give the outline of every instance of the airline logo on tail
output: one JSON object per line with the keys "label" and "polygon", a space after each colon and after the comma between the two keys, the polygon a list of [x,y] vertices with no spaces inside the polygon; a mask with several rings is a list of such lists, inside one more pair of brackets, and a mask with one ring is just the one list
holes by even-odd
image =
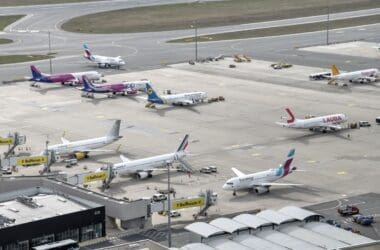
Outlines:
{"label": "airline logo on tail", "polygon": [[148,97],[148,101],[154,103],[158,103],[162,104],[163,102],[163,101],[156,93],[150,85],[149,83],[146,83],[146,90]]}
{"label": "airline logo on tail", "polygon": [[90,60],[94,60],[94,59],[92,55],[90,50],[86,44],[83,45],[83,46],[85,50],[85,54],[84,56],[85,58]]}
{"label": "airline logo on tail", "polygon": [[276,172],[276,176],[284,177],[290,173],[291,169],[290,167],[293,160],[294,155],[295,153],[295,149],[291,149],[288,154],[287,156],[287,160],[285,161],[284,165],[278,168]]}
{"label": "airline logo on tail", "polygon": [[189,136],[187,133],[184,138],[177,150],[177,152],[184,151],[185,151],[188,145],[188,140]]}
{"label": "airline logo on tail", "polygon": [[83,90],[86,91],[90,91],[94,90],[93,86],[92,84],[86,76],[83,76],[82,78],[84,87]]}
{"label": "airline logo on tail", "polygon": [[295,116],[294,115],[289,108],[286,108],[286,111],[290,117],[291,118],[287,120],[288,125],[289,124],[294,122],[295,120]]}
{"label": "airline logo on tail", "polygon": [[331,66],[332,75],[335,76],[340,74],[340,72],[336,65],[334,64],[332,65]]}
{"label": "airline logo on tail", "polygon": [[33,78],[33,80],[36,80],[37,81],[41,79],[42,77],[43,79],[43,76],[40,70],[39,70],[33,65],[30,66]]}

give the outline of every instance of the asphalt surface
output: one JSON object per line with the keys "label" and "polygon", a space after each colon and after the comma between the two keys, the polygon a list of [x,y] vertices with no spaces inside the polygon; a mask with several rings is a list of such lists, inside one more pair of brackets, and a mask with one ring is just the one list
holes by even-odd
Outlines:
{"label": "asphalt surface", "polygon": [[[115,1],[50,5],[10,7],[0,8],[0,14],[27,14],[25,18],[7,27],[2,37],[14,39],[15,43],[7,45],[2,45],[0,54],[15,54],[48,53],[48,31],[51,31],[51,50],[58,53],[58,57],[53,60],[53,72],[59,72],[80,71],[96,69],[96,65],[90,63],[83,58],[82,43],[88,44],[95,54],[114,56],[122,56],[127,60],[127,65],[121,72],[116,70],[99,70],[106,74],[122,73],[128,71],[142,70],[161,67],[166,64],[187,61],[194,58],[195,52],[194,44],[167,44],[166,41],[175,38],[194,35],[194,30],[124,34],[109,34],[105,35],[81,34],[66,32],[59,29],[61,24],[72,17],[102,11],[140,6],[167,3],[190,2],[185,0],[168,1],[164,0],[145,1],[129,0],[113,0]],[[347,70],[356,69],[359,64],[361,68],[370,67],[378,67],[378,60],[358,57],[329,55],[296,50],[300,47],[322,44],[326,44],[326,31],[264,38],[203,43],[198,44],[198,52],[199,58],[224,54],[229,55],[239,53],[249,54],[258,59],[273,61],[285,60],[295,64],[301,64],[320,67],[339,62],[341,66]],[[379,24],[362,27],[347,28],[330,32],[329,43],[340,42],[355,40],[363,40],[375,42],[380,40]],[[199,29],[197,34],[206,34],[217,32],[298,24],[309,22],[316,22],[326,20],[326,15],[258,23]],[[11,65],[1,65],[0,72],[3,80],[11,80],[29,75],[30,62]],[[330,20],[377,14],[380,9],[370,9],[353,12],[330,14]],[[32,62],[39,66],[45,71],[49,71],[49,61]]]}

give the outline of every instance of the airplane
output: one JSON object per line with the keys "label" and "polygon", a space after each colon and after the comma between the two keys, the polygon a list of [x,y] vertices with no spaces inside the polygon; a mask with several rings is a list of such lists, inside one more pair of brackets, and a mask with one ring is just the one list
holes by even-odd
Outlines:
{"label": "airplane", "polygon": [[343,127],[339,124],[347,122],[347,118],[345,114],[333,114],[324,116],[305,118],[307,119],[297,119],[290,109],[286,107],[286,111],[290,117],[290,119],[287,119],[286,123],[280,122],[275,123],[283,127],[301,129],[308,129],[311,131],[321,131],[324,133],[326,133],[328,129],[332,131],[341,130]]}
{"label": "airplane", "polygon": [[62,137],[62,144],[51,145],[46,148],[50,151],[54,151],[58,155],[64,156],[65,155],[69,155],[79,159],[87,157],[89,152],[108,152],[111,150],[97,150],[97,148],[100,148],[110,144],[122,138],[119,134],[121,120],[116,120],[113,125],[111,129],[105,136],[101,137],[83,140],[75,141],[70,142],[70,141]]}
{"label": "airplane", "polygon": [[35,82],[30,85],[33,87],[38,87],[38,86],[37,82],[46,83],[61,83],[63,86],[65,83],[69,83],[70,85],[74,85],[81,84],[82,82],[82,77],[85,76],[90,80],[99,80],[103,75],[96,71],[78,72],[71,73],[67,73],[49,74],[43,73],[33,65],[31,65],[31,67],[32,77],[26,78],[30,81],[31,81]]}
{"label": "airplane", "polygon": [[[152,177],[152,172],[158,170],[166,170],[167,164],[171,164],[176,161],[180,162],[185,170],[189,172],[193,172],[193,170],[189,163],[183,158],[187,155],[185,151],[188,145],[188,141],[189,135],[185,135],[185,136],[177,150],[175,152],[136,160],[131,160],[126,157],[122,155],[120,157],[123,161],[120,163],[113,164],[111,170],[115,176],[118,174],[122,176],[129,175],[135,175],[139,179],[143,179]],[[108,167],[102,167],[99,171],[106,169]]]}
{"label": "airplane", "polygon": [[93,55],[90,50],[88,46],[85,43],[83,46],[85,50],[84,58],[85,58],[91,61],[92,62],[97,63],[99,68],[104,67],[104,68],[116,66],[119,70],[120,66],[126,65],[125,64],[125,62],[120,56],[116,57],[112,57],[97,55]]}
{"label": "airplane", "polygon": [[172,94],[168,95],[158,96],[149,83],[147,83],[146,86],[146,90],[148,97],[147,101],[148,101],[147,107],[153,107],[155,103],[156,104],[178,105],[183,106],[193,105],[199,103],[204,102],[205,99],[207,99],[207,94],[204,92],[193,92],[177,94]]}
{"label": "airplane", "polygon": [[253,189],[258,194],[263,194],[269,192],[270,186],[299,186],[303,184],[278,183],[274,182],[286,176],[296,170],[296,167],[290,167],[295,153],[295,149],[291,149],[288,154],[286,161],[277,168],[259,172],[251,174],[245,174],[235,168],[230,168],[238,176],[228,179],[223,186],[223,190],[232,190],[235,197],[236,191],[244,189]]}
{"label": "airplane", "polygon": [[379,70],[375,68],[367,69],[356,71],[341,73],[340,72],[336,65],[332,64],[334,65],[331,65],[331,69],[332,73],[330,78],[329,83],[335,81],[344,81],[352,83],[360,83],[362,84],[376,81],[378,76],[379,76]]}
{"label": "airplane", "polygon": [[122,95],[129,94],[135,94],[139,91],[145,91],[145,85],[148,81],[125,82],[119,83],[98,84],[94,84],[90,82],[86,76],[83,76],[83,87],[79,88],[82,92],[82,96],[84,97],[88,97],[93,98],[95,93],[101,93],[108,94],[108,97],[112,97],[118,93],[121,93]]}

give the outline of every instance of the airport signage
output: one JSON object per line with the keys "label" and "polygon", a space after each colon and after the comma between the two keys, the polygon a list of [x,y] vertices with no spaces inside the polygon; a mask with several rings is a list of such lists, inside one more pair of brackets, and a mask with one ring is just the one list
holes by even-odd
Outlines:
{"label": "airport signage", "polygon": [[85,183],[97,181],[101,180],[105,180],[107,177],[108,176],[107,172],[95,172],[97,173],[92,173],[84,176],[83,178],[83,182]]}
{"label": "airport signage", "polygon": [[0,145],[9,145],[13,144],[13,138],[0,138]]}
{"label": "airport signage", "polygon": [[191,199],[182,200],[174,201],[172,204],[172,209],[176,210],[177,209],[189,208],[194,207],[199,207],[204,205],[205,203],[205,198],[193,198]]}
{"label": "airport signage", "polygon": [[33,156],[31,157],[25,157],[17,158],[16,163],[18,165],[37,165],[47,163],[48,159],[46,156]]}

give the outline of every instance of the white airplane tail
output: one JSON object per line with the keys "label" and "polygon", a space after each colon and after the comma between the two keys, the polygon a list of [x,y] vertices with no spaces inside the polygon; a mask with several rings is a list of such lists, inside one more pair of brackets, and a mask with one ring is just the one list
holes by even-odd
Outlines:
{"label": "white airplane tail", "polygon": [[110,131],[108,132],[107,137],[116,138],[120,138],[119,132],[120,130],[120,126],[121,120],[116,120],[113,125]]}

